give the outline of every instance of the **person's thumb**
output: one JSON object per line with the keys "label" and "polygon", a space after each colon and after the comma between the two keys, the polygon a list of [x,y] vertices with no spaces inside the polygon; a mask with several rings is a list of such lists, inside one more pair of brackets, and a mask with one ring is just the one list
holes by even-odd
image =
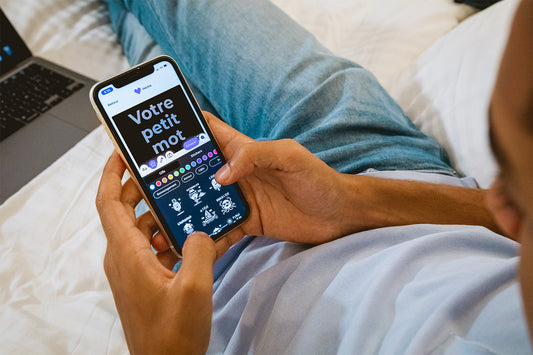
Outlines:
{"label": "person's thumb", "polygon": [[182,264],[180,268],[180,272],[182,275],[190,275],[199,280],[204,280],[212,284],[213,280],[213,274],[212,269],[215,262],[217,254],[214,241],[205,233],[201,232],[195,232],[187,237],[182,250],[183,258]]}
{"label": "person's thumb", "polygon": [[227,185],[233,183],[250,174],[256,169],[272,169],[280,171],[285,171],[294,166],[301,151],[305,149],[293,140],[285,139],[274,141],[255,141],[244,144],[235,151],[232,158],[215,174],[215,180],[222,185]]}

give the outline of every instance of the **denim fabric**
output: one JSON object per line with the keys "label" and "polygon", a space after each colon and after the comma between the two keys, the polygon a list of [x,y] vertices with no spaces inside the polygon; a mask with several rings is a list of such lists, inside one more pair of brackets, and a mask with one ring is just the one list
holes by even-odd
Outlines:
{"label": "denim fabric", "polygon": [[454,174],[446,153],[435,140],[421,133],[382,87],[371,73],[357,64],[334,55],[272,3],[264,0],[228,0],[224,1],[194,0],[166,1],[148,0],[136,1],[108,0],[111,19],[132,65],[156,54],[168,54],[177,61],[190,84],[202,108],[211,111],[244,134],[257,139],[294,138],[328,164],[339,171],[349,173],[358,173],[371,168],[378,170],[412,170]]}

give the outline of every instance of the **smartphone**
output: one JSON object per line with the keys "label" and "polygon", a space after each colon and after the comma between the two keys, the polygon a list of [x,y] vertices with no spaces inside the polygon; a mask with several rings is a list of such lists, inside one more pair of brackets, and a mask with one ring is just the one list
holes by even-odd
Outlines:
{"label": "smartphone", "polygon": [[195,231],[204,231],[215,241],[244,222],[249,214],[249,207],[238,185],[221,186],[214,178],[216,171],[226,163],[224,156],[177,64],[170,56],[159,56],[112,78],[95,84],[91,89],[90,100],[98,116],[137,184],[160,229],[174,252],[179,255],[187,237]]}

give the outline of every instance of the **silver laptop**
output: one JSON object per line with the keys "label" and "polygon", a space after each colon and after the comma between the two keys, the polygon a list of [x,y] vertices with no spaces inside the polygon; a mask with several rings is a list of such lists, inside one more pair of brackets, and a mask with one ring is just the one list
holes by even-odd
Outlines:
{"label": "silver laptop", "polygon": [[0,8],[0,204],[61,156],[91,131],[100,124],[88,100],[90,88],[96,81],[38,57],[34,57]]}

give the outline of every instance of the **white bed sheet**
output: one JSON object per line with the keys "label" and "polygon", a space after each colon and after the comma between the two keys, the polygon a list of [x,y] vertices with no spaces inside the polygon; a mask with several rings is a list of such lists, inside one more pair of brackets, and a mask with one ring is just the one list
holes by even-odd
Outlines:
{"label": "white bed sheet", "polygon": [[[102,167],[112,148],[101,126],[0,207],[0,353],[37,353],[41,354],[72,353],[127,353],[123,334],[102,266],[105,242],[93,202]],[[334,52],[357,61],[373,71],[386,88],[391,88],[403,70],[437,40],[475,11],[465,6],[453,4],[452,0],[338,0],[331,2],[312,0],[275,0],[277,4],[310,30]],[[82,0],[74,2],[67,0],[0,0],[0,4],[34,52],[97,79],[102,79],[129,67],[107,20],[105,6],[95,0]]]}

